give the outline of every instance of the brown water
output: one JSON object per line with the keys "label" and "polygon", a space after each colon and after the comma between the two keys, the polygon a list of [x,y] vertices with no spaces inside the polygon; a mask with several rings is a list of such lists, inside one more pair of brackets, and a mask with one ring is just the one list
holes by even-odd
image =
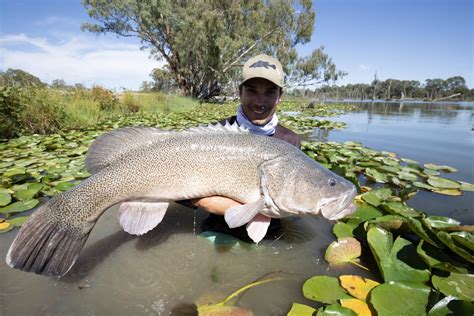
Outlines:
{"label": "brown water", "polygon": [[[182,307],[191,304],[204,295],[217,294],[224,297],[241,287],[270,272],[284,271],[291,280],[271,282],[251,289],[243,295],[238,305],[252,309],[256,315],[285,315],[293,302],[308,303],[301,293],[301,287],[305,279],[317,274],[339,275],[341,271],[329,270],[324,260],[324,251],[333,238],[330,223],[326,220],[312,217],[296,218],[281,220],[284,233],[278,240],[264,240],[261,244],[231,249],[223,249],[198,235],[200,231],[200,223],[207,214],[174,204],[163,221],[156,229],[141,237],[136,237],[123,232],[117,221],[115,208],[108,210],[98,222],[72,270],[62,279],[49,278],[12,269],[2,260],[0,264],[0,288],[1,315],[184,315]],[[4,259],[9,246],[16,234],[16,230],[0,236],[0,256]],[[354,268],[348,267],[345,272],[350,272]]]}

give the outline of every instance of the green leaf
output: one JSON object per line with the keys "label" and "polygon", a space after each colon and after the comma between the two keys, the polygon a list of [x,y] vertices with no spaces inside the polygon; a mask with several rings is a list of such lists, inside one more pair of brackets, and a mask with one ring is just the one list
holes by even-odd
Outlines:
{"label": "green leaf", "polygon": [[76,184],[66,181],[62,182],[61,182],[56,185],[56,188],[61,191],[66,191],[76,186]]}
{"label": "green leaf", "polygon": [[430,185],[420,182],[415,181],[414,183],[413,181],[413,185],[417,187],[422,188],[428,190],[432,190],[430,191],[436,190],[436,188]]}
{"label": "green leaf", "polygon": [[10,214],[23,212],[34,208],[39,202],[36,198],[31,200],[21,201],[13,203],[5,207],[0,208],[0,213],[5,214]]}
{"label": "green leaf", "polygon": [[406,220],[410,229],[414,233],[419,237],[432,245],[436,247],[440,247],[437,242],[434,241],[428,234],[424,229],[421,222],[415,218],[407,217]]}
{"label": "green leaf", "polygon": [[398,215],[385,215],[376,218],[365,223],[365,228],[366,230],[369,224],[374,224],[380,227],[390,231],[395,230],[397,230],[401,228],[402,224],[406,222],[406,218]]}
{"label": "green leaf", "polygon": [[406,217],[420,217],[421,215],[422,214],[412,208],[407,206],[406,204],[402,202],[391,201],[387,201],[382,204],[382,208],[386,210],[388,212],[395,215],[398,215]]}
{"label": "green leaf", "polygon": [[342,306],[338,304],[335,304],[327,306],[322,310],[319,310],[316,315],[317,316],[358,316],[355,312],[348,308],[342,307]]}
{"label": "green leaf", "polygon": [[460,222],[451,218],[444,216],[429,216],[422,219],[422,222],[426,225],[432,228],[438,229],[450,227],[459,226]]}
{"label": "green leaf", "polygon": [[474,257],[466,250],[462,248],[457,246],[454,242],[451,236],[451,235],[446,232],[442,231],[441,231],[437,233],[437,237],[449,248],[454,252],[469,262],[474,263]]}
{"label": "green leaf", "polygon": [[434,247],[428,244],[425,244],[423,240],[421,240],[417,247],[417,253],[422,260],[432,268],[440,269],[441,270],[451,272],[467,273],[469,271],[463,265],[449,257],[444,250]]}
{"label": "green leaf", "polygon": [[[336,265],[346,263],[352,263],[360,267],[361,267],[355,260],[360,257],[361,253],[361,247],[360,242],[356,239],[352,237],[345,237],[331,243],[328,247],[325,254],[325,259],[328,263],[332,265]],[[365,267],[362,268],[366,269]]]}
{"label": "green leaf", "polygon": [[456,233],[451,233],[450,235],[455,241],[463,246],[468,249],[472,251],[474,251],[474,236],[472,233],[464,232],[454,232]]}
{"label": "green leaf", "polygon": [[356,218],[361,220],[362,221],[366,221],[383,215],[383,213],[375,207],[366,203],[362,202],[357,202],[355,203],[356,207],[356,211],[354,213],[347,217],[348,218]]}
{"label": "green leaf", "polygon": [[11,201],[11,195],[7,193],[0,193],[0,206],[4,206],[9,204]]}
{"label": "green leaf", "polygon": [[13,168],[6,171],[3,175],[4,178],[10,178],[19,175],[23,175],[26,173],[26,169],[24,167],[20,167],[18,168]]}
{"label": "green leaf", "polygon": [[462,185],[453,180],[439,177],[431,176],[427,179],[428,183],[433,186],[437,188],[450,189],[459,189]]}
{"label": "green leaf", "polygon": [[351,296],[346,293],[342,287],[340,287],[338,279],[333,277],[323,276],[314,276],[304,282],[302,290],[305,297],[309,299],[327,304],[335,304],[338,300],[346,298],[351,298]]}
{"label": "green leaf", "polygon": [[366,168],[365,171],[365,175],[372,180],[379,183],[386,183],[388,180],[387,175],[383,173],[381,173],[375,169],[370,168]]}
{"label": "green leaf", "polygon": [[432,283],[434,287],[447,296],[453,296],[458,298],[462,300],[474,301],[474,274],[464,274],[451,272],[448,277],[441,277],[434,275],[432,278]]}
{"label": "green leaf", "polygon": [[362,200],[363,200],[369,204],[376,207],[380,205],[381,204],[381,200],[380,199],[376,194],[371,191],[370,191],[361,195]]}
{"label": "green leaf", "polygon": [[393,237],[391,233],[379,227],[371,227],[367,234],[367,238],[370,248],[385,281],[386,282],[396,281],[419,282],[425,282],[429,280],[430,275],[429,271],[415,269],[404,262],[398,259],[398,252],[407,246],[412,244],[399,236],[393,243]]}
{"label": "green leaf", "polygon": [[314,312],[318,311],[314,308],[310,306],[302,304],[297,303],[293,303],[291,308],[289,312],[288,311],[287,316],[312,316]]}
{"label": "green leaf", "polygon": [[446,165],[437,165],[429,163],[428,164],[424,164],[424,167],[432,170],[448,172],[457,172],[457,169]]}
{"label": "green leaf", "polygon": [[354,224],[350,224],[342,222],[337,222],[333,227],[333,231],[334,235],[338,238],[349,237],[354,237],[353,234],[353,230],[359,225],[355,223]]}
{"label": "green leaf", "polygon": [[17,216],[19,217],[11,218],[10,218],[5,221],[16,227],[20,227],[28,218],[28,216]]}
{"label": "green leaf", "polygon": [[447,296],[434,305],[429,312],[427,316],[440,316],[461,315],[474,315],[474,305],[470,302],[459,300],[452,296]]}
{"label": "green leaf", "polygon": [[474,191],[474,184],[469,183],[461,181],[457,181],[460,183],[461,187],[460,189],[464,191]]}
{"label": "green leaf", "polygon": [[379,315],[389,316],[410,315],[426,315],[426,308],[431,288],[425,285],[419,283],[401,282],[391,282],[382,284],[373,289],[371,293],[370,302]]}
{"label": "green leaf", "polygon": [[39,190],[29,189],[25,190],[21,190],[17,191],[14,193],[14,197],[18,200],[30,200],[37,194]]}

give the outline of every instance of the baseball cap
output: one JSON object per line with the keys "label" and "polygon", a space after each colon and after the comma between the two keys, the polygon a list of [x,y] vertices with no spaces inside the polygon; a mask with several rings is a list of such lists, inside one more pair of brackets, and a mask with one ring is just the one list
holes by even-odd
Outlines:
{"label": "baseball cap", "polygon": [[253,78],[263,78],[268,80],[272,82],[278,86],[282,88],[284,87],[284,75],[282,67],[280,62],[276,59],[270,56],[263,54],[261,54],[251,58],[244,64],[242,74],[242,84],[246,81]]}

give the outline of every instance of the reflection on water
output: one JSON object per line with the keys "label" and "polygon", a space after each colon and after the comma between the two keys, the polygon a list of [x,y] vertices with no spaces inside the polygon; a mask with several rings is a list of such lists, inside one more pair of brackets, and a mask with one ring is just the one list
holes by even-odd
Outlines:
{"label": "reflection on water", "polygon": [[[327,131],[315,130],[310,138],[322,141],[357,141],[370,148],[398,153],[399,156],[416,160],[422,164],[429,163],[452,166],[458,169],[457,173],[442,175],[449,178],[474,183],[474,103],[470,102],[449,103],[367,102],[358,102],[356,110],[335,118],[330,119],[347,123],[347,129]],[[454,197],[444,196],[424,191],[420,191],[416,196],[408,201],[409,205],[417,209],[431,214],[451,216],[462,221],[467,224],[474,224],[474,192],[466,192],[460,197]]]}

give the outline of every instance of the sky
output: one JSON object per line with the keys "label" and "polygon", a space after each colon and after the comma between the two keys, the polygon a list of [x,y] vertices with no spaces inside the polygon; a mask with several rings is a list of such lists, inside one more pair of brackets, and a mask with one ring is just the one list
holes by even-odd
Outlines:
{"label": "sky", "polygon": [[[349,73],[336,84],[371,83],[376,72],[379,80],[394,79],[423,81],[436,78],[444,79],[459,75],[465,77],[468,87],[474,88],[474,53],[473,49],[474,35],[474,1],[470,0],[314,0],[313,5],[316,12],[316,21],[311,42],[296,47],[300,56],[306,56],[322,45],[338,68]],[[63,79],[69,84],[81,83],[88,87],[97,84],[113,89],[138,89],[144,80],[150,80],[149,75],[153,68],[162,67],[164,62],[151,59],[148,51],[140,49],[139,39],[118,37],[112,34],[98,36],[89,32],[80,31],[80,24],[91,21],[79,0],[0,0],[0,70],[5,71],[9,68],[22,69],[38,77],[44,82],[50,83],[56,79]]]}

